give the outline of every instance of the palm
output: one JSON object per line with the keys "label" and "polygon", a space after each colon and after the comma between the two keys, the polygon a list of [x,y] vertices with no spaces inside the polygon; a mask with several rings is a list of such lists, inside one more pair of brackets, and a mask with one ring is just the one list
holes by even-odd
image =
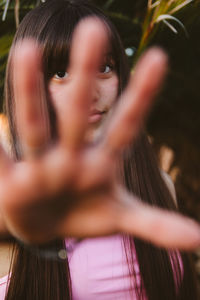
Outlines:
{"label": "palm", "polygon": [[[35,88],[39,66],[38,61],[38,51],[31,41],[25,42],[20,49],[16,49],[15,68],[19,71],[16,77],[17,113],[17,121],[19,134],[23,147],[24,161],[16,164],[12,162],[2,153],[1,157],[2,163],[1,179],[2,185],[1,193],[3,221],[9,231],[21,239],[32,242],[45,242],[56,237],[64,237],[69,236],[82,237],[104,235],[120,232],[130,233],[149,240],[159,245],[167,247],[191,248],[196,246],[198,242],[197,234],[199,229],[195,223],[183,217],[148,207],[139,202],[124,189],[119,183],[117,166],[120,159],[121,150],[137,135],[154,94],[160,84],[166,68],[166,56],[158,49],[152,50],[143,57],[136,69],[135,76],[131,80],[117,108],[105,130],[104,135],[97,144],[89,144],[84,140],[88,126],[88,114],[91,98],[91,88],[95,71],[99,63],[101,51],[105,42],[105,35],[103,27],[95,21],[89,21],[79,26],[73,42],[71,62],[71,71],[76,75],[76,79],[71,85],[70,109],[66,107],[63,101],[63,114],[58,115],[58,123],[59,139],[56,145],[52,147],[47,148],[48,131],[43,118],[44,111],[38,110],[38,106],[45,109]],[[82,54],[79,53],[77,45],[83,34]],[[98,33],[99,38],[96,44],[90,47],[91,42]],[[160,227],[160,232],[155,234],[155,226]]]}

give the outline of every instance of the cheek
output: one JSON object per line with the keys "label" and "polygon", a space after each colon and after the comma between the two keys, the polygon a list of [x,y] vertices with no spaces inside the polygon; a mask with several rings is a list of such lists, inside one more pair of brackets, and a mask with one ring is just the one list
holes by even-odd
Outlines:
{"label": "cheek", "polygon": [[108,80],[105,84],[102,90],[102,98],[106,106],[109,108],[112,106],[116,99],[118,94],[118,78],[113,78],[112,80]]}
{"label": "cheek", "polygon": [[50,94],[53,105],[57,113],[58,113],[62,112],[63,108],[63,105],[66,105],[67,101],[66,103],[67,94],[66,96],[66,89],[64,92],[64,88],[59,84],[50,83],[49,86],[49,94]]}
{"label": "cheek", "polygon": [[58,87],[55,85],[53,84],[55,83],[50,83],[49,86],[49,88],[48,88],[51,99],[54,106],[56,109],[56,107],[60,101],[59,101],[61,97]]}

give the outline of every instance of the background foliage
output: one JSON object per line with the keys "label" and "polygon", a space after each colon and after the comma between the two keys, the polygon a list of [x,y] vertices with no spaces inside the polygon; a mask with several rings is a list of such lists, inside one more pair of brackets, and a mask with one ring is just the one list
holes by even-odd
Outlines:
{"label": "background foliage", "polygon": [[[166,0],[155,1],[139,0],[94,0],[92,1],[105,10],[116,26],[121,36],[128,53],[135,55],[130,56],[130,64],[133,64],[136,59],[143,50],[151,45],[160,45],[166,50],[169,56],[169,73],[163,89],[155,105],[147,126],[147,130],[152,139],[153,145],[160,161],[161,166],[171,175],[175,183],[179,205],[182,211],[190,215],[200,221],[200,116],[200,41],[199,37],[200,31],[200,1]],[[41,1],[21,0],[10,1],[5,22],[0,21],[0,105],[2,108],[3,98],[3,84],[6,61],[8,52],[18,21],[22,19],[27,12]],[[0,0],[0,18],[2,18],[7,0]],[[197,267],[200,273],[200,264],[197,260]]]}

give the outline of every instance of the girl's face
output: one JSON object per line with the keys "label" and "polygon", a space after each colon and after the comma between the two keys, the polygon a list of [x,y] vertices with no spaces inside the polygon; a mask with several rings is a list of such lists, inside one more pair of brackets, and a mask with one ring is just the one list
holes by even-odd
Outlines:
{"label": "girl's face", "polygon": [[[114,103],[118,94],[118,87],[119,83],[117,75],[115,71],[115,67],[114,62],[110,59],[106,59],[106,61],[99,69],[96,75],[95,82],[92,92],[92,100],[88,120],[89,125],[87,130],[86,137],[87,141],[93,141],[98,138],[102,131],[103,126],[105,122],[110,114]],[[72,75],[66,71],[58,70],[50,80],[49,85],[49,90],[51,98],[57,114],[62,114],[63,108],[63,101],[67,101],[69,97],[71,82],[75,79]]]}

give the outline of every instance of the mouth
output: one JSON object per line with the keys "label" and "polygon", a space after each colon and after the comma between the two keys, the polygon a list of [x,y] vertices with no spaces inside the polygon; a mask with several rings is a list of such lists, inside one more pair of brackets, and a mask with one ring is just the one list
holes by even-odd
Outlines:
{"label": "mouth", "polygon": [[107,112],[105,111],[101,111],[94,109],[96,110],[91,111],[91,113],[89,115],[88,121],[91,125],[91,123],[96,123],[100,121],[101,121],[101,120],[105,114]]}

